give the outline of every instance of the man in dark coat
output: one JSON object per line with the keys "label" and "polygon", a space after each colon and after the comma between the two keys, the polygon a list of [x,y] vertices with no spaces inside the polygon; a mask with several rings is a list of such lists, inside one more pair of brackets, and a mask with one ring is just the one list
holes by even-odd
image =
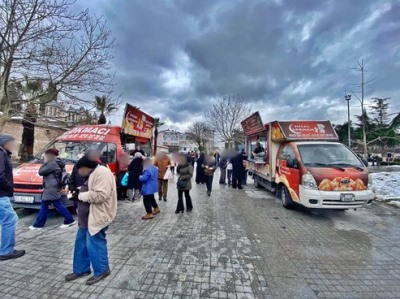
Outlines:
{"label": "man in dark coat", "polygon": [[65,163],[58,158],[59,152],[56,148],[52,148],[45,151],[45,161],[39,170],[39,175],[43,177],[43,192],[41,200],[41,207],[35,222],[29,229],[33,230],[42,229],[47,221],[49,204],[52,204],[56,209],[64,218],[64,223],[60,228],[65,228],[76,224],[76,222],[68,210],[63,205],[61,201],[62,197],[64,196],[62,182],[62,175],[65,170]]}
{"label": "man in dark coat", "polygon": [[15,242],[15,232],[18,221],[18,217],[11,204],[10,199],[13,195],[14,188],[13,185],[13,177],[11,155],[16,146],[14,137],[7,135],[0,135],[0,223],[1,229],[0,252],[0,261],[18,258],[25,255],[25,250],[14,250]]}
{"label": "man in dark coat", "polygon": [[129,175],[128,180],[128,201],[133,201],[140,198],[140,194],[142,187],[142,183],[139,178],[142,175],[143,171],[143,156],[140,152],[136,152],[133,158],[133,159],[128,167],[128,171]]}
{"label": "man in dark coat", "polygon": [[207,181],[206,180],[204,172],[204,168],[201,166],[204,164],[205,158],[205,154],[203,153],[202,152],[197,160],[196,173],[196,183],[199,184],[203,184]]}
{"label": "man in dark coat", "polygon": [[243,164],[244,158],[243,154],[239,153],[231,160],[232,166],[233,167],[232,174],[232,187],[235,188],[242,189],[242,179],[245,173],[245,168]]}

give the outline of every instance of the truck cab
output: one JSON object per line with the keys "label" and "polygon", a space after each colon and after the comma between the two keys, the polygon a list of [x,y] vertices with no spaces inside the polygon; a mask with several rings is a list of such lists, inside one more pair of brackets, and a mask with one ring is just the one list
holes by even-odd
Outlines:
{"label": "truck cab", "polygon": [[[371,204],[375,196],[371,188],[371,180],[363,160],[356,155],[350,148],[338,142],[337,135],[329,121],[279,121],[263,124],[258,111],[242,122],[243,128],[247,137],[246,146],[249,153],[248,169],[257,187],[263,187],[275,193],[281,198],[283,206],[287,208],[297,204],[310,208],[323,209],[343,209],[357,208]],[[258,142],[265,151],[255,153],[254,149]]]}

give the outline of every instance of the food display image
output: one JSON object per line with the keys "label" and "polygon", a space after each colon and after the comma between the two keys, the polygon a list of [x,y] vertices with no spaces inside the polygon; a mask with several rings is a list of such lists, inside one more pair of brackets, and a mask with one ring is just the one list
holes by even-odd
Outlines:
{"label": "food display image", "polygon": [[288,189],[291,196],[291,199],[294,201],[299,201],[299,199],[298,195],[294,189],[290,187],[289,181],[288,181],[287,177],[283,174],[279,175],[277,174],[276,176],[278,184],[280,182],[284,184]]}
{"label": "food display image", "polygon": [[278,127],[273,127],[272,130],[272,140],[279,140],[284,139],[284,136],[280,128]]}
{"label": "food display image", "polygon": [[336,177],[336,178],[332,180],[326,179],[322,180],[318,187],[319,190],[324,191],[362,191],[367,189],[367,188],[362,180],[360,179],[353,180],[353,179],[346,177]]}

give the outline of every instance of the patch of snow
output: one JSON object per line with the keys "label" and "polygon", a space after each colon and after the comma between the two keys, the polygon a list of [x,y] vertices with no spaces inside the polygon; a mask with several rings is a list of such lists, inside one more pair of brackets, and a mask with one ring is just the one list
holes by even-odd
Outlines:
{"label": "patch of snow", "polygon": [[377,200],[386,201],[393,200],[400,200],[400,172],[378,172],[376,173],[371,173],[372,180],[373,184],[373,189],[377,197]]}
{"label": "patch of snow", "polygon": [[394,206],[398,208],[400,208],[400,201],[389,201],[388,204]]}

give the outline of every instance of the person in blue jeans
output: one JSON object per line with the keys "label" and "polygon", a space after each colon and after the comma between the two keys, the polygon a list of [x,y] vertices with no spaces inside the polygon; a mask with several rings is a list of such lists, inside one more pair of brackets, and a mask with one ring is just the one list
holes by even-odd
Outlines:
{"label": "person in blue jeans", "polygon": [[73,272],[65,276],[65,280],[69,282],[91,274],[91,266],[94,275],[86,281],[86,285],[92,285],[102,280],[111,274],[109,266],[106,233],[108,227],[115,218],[117,209],[117,195],[115,178],[112,172],[107,167],[100,165],[85,155],[77,162],[76,167],[80,176],[85,178],[83,185],[78,189],[77,199],[78,229],[75,241],[73,265]]}
{"label": "person in blue jeans", "polygon": [[76,224],[76,222],[71,214],[64,206],[61,201],[62,196],[66,196],[63,193],[62,178],[62,174],[65,169],[65,164],[62,160],[58,159],[59,151],[53,147],[45,151],[44,163],[39,170],[39,175],[43,177],[43,191],[40,211],[35,222],[29,229],[34,230],[39,230],[43,228],[47,220],[49,205],[53,205],[56,209],[64,218],[64,223],[60,228],[65,228]]}
{"label": "person in blue jeans", "polygon": [[11,204],[10,200],[13,196],[14,187],[13,186],[13,177],[11,157],[11,153],[16,147],[15,139],[11,136],[7,135],[0,135],[0,223],[1,229],[0,252],[0,261],[3,261],[11,259],[19,258],[25,255],[25,250],[14,250],[15,242],[15,232],[18,221],[18,217]]}

